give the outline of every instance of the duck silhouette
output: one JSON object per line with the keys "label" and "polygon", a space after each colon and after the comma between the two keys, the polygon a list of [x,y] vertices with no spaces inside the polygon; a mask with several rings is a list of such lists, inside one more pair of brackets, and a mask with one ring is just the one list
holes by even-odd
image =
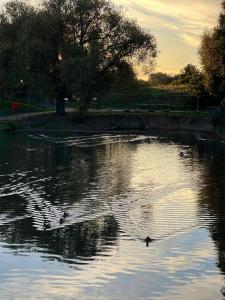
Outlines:
{"label": "duck silhouette", "polygon": [[63,214],[63,218],[65,218],[69,216],[69,213],[68,212],[64,212]]}
{"label": "duck silhouette", "polygon": [[155,240],[153,239],[148,236],[148,237],[145,238],[146,246],[149,247],[149,243],[153,242]]}
{"label": "duck silhouette", "polygon": [[59,223],[62,225],[65,221],[65,219],[64,218],[60,218]]}

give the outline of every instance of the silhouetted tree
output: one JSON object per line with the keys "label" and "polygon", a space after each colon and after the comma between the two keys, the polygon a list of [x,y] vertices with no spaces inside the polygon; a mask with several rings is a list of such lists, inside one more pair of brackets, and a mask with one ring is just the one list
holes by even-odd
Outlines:
{"label": "silhouetted tree", "polygon": [[22,83],[30,90],[39,90],[39,94],[56,98],[56,114],[63,115],[65,111],[63,98],[77,94],[81,100],[81,107],[86,109],[93,95],[97,92],[103,91],[109,82],[112,74],[126,61],[136,58],[140,63],[146,61],[150,66],[157,54],[155,39],[152,35],[142,30],[135,22],[124,17],[122,13],[109,2],[105,0],[46,0],[40,8],[29,5],[19,1],[12,1],[6,4],[0,18],[0,81],[3,87],[17,88]]}
{"label": "silhouetted tree", "polygon": [[178,76],[176,80],[179,84],[186,85],[193,96],[199,96],[205,93],[203,82],[203,74],[195,65],[189,64],[183,68]]}
{"label": "silhouetted tree", "polygon": [[218,24],[215,28],[210,31],[206,31],[202,36],[201,44],[199,52],[203,69],[204,75],[204,83],[207,89],[211,94],[216,96],[220,98],[224,97],[225,87],[225,0],[222,3],[222,11],[219,17]]}
{"label": "silhouetted tree", "polygon": [[154,86],[161,85],[167,85],[172,83],[174,79],[173,77],[165,73],[159,72],[155,73],[154,73],[149,76],[149,83]]}

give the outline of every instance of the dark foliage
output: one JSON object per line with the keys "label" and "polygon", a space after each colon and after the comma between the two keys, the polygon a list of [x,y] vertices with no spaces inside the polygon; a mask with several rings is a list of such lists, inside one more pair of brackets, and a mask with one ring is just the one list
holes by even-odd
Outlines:
{"label": "dark foliage", "polygon": [[64,114],[64,97],[80,97],[81,109],[86,109],[93,96],[100,95],[109,90],[114,82],[122,81],[125,68],[127,68],[129,76],[133,76],[130,81],[136,80],[129,63],[135,58],[140,63],[146,62],[150,66],[157,55],[155,38],[151,35],[142,30],[135,22],[124,17],[121,12],[106,0],[46,0],[40,8],[17,1],[12,1],[6,4],[0,16],[0,81],[1,93],[3,98],[18,96],[55,99],[56,105],[56,111],[59,115]]}

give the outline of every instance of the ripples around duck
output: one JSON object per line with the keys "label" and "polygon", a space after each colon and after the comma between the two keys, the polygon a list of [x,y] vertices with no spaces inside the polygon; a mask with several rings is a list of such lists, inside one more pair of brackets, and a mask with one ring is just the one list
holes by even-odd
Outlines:
{"label": "ripples around duck", "polygon": [[[0,295],[0,299],[13,299],[15,290],[15,299],[98,299],[191,299],[223,299],[225,262],[225,237],[223,233],[225,226],[225,208],[224,195],[225,165],[223,144],[204,141],[196,141],[192,136],[186,135],[149,136],[135,135],[68,135],[32,133],[0,137]],[[148,236],[155,240],[147,247],[144,240]],[[180,156],[181,151],[185,154]]]}

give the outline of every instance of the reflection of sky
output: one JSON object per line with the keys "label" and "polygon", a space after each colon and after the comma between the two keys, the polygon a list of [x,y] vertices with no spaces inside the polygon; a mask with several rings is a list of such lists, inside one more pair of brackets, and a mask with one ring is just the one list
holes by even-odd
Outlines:
{"label": "reflection of sky", "polygon": [[[104,244],[104,236],[98,235],[97,244],[98,250],[91,257],[81,253],[73,259],[63,261],[62,248],[58,252],[52,244],[30,242],[23,238],[16,241],[8,229],[9,239],[2,239],[6,242],[0,244],[0,285],[1,299],[9,299],[13,289],[17,291],[18,299],[77,299],[81,300],[88,299],[152,299],[174,299],[188,299],[189,291],[193,294],[193,299],[217,299],[223,278],[220,274],[217,265],[218,255],[207,228],[207,222],[213,222],[213,215],[209,221],[206,212],[199,220],[199,190],[203,185],[204,166],[193,160],[195,149],[190,146],[185,146],[148,137],[130,138],[120,136],[121,142],[114,136],[95,136],[90,144],[90,138],[75,137],[65,142],[63,149],[69,149],[74,154],[65,160],[59,155],[52,158],[54,162],[65,168],[65,178],[61,169],[60,178],[68,182],[73,181],[75,172],[89,179],[90,186],[75,203],[80,203],[87,217],[85,222],[89,222],[93,214],[92,208],[97,204],[97,210],[105,209],[103,204],[107,203],[119,227],[112,232],[117,241]],[[16,141],[22,144],[40,148],[41,144],[36,144],[37,138],[46,140],[50,143],[54,138],[38,134],[34,136],[11,136],[9,145],[14,149]],[[77,214],[79,207],[72,202],[69,211],[72,218],[71,222],[64,225],[72,228],[74,222],[83,223],[83,213]],[[35,194],[37,207],[39,202],[45,207],[58,207],[51,206],[51,201],[46,201],[44,194],[35,193],[30,188],[26,199],[28,203],[34,201],[31,194]],[[86,247],[91,243],[96,233],[102,232],[100,224],[104,219],[103,214],[100,218],[95,215],[96,225],[90,223],[92,235],[88,235]],[[148,235],[157,239],[147,249],[143,240]],[[92,172],[90,178],[84,173],[79,173],[79,168],[90,170],[88,166],[91,161]],[[63,251],[69,246],[80,242],[72,238],[63,245]],[[46,187],[43,181],[38,180],[33,186],[34,190]],[[68,175],[66,162],[73,161],[72,176]],[[15,165],[19,170],[22,157],[18,155]],[[34,166],[31,162],[29,176],[35,175]],[[53,143],[51,148],[62,149],[61,144]],[[46,154],[44,150],[38,153],[41,161]],[[56,235],[67,234],[51,228]],[[178,156],[181,149],[186,153],[184,157]],[[22,237],[23,226],[16,233]],[[68,189],[64,186],[61,191],[64,195]],[[7,156],[8,151],[4,151],[3,163]],[[16,178],[23,184],[23,178]],[[33,185],[28,180],[26,186]],[[88,153],[92,159],[87,161]],[[46,169],[47,173],[55,168]],[[13,245],[16,242],[24,245]],[[206,228],[200,228],[203,223]],[[4,237],[4,230],[3,226],[2,237]],[[82,145],[78,142],[82,138]],[[203,293],[206,298],[201,298]],[[82,156],[86,153],[86,159]]]}
{"label": "reflection of sky", "polygon": [[[150,294],[152,299],[174,299],[173,296],[177,294],[177,299],[189,299],[190,293],[193,293],[195,299],[218,299],[217,295],[222,285],[218,269],[216,268],[215,261],[216,252],[206,229],[196,229],[192,231],[182,234],[178,237],[168,239],[153,243],[150,248],[145,248],[143,244],[125,240],[121,240],[119,253],[115,251],[111,256],[103,258],[96,257],[96,260],[85,266],[80,266],[80,270],[71,266],[52,261],[44,260],[40,253],[31,253],[29,256],[13,257],[9,251],[1,247],[0,252],[1,274],[0,272],[1,290],[5,292],[0,297],[7,297],[11,292],[12,286],[17,292],[18,300],[25,296],[31,299],[46,299],[50,297],[53,299],[68,299],[104,299],[147,299]],[[206,297],[196,297],[202,294]],[[209,294],[204,292],[209,290]]]}
{"label": "reflection of sky", "polygon": [[206,28],[210,28],[215,24],[219,12],[221,0],[182,0],[184,1],[176,0],[113,0],[118,4],[123,6],[128,15],[137,19],[139,24],[150,30],[154,33],[158,41],[160,52],[158,63],[158,69],[164,71],[171,73],[177,72],[188,63],[199,63],[197,52],[201,34]]}
{"label": "reflection of sky", "polygon": [[[139,192],[137,197],[139,205],[134,207],[134,212],[136,215],[139,208],[140,215],[138,219],[143,220],[142,225],[143,231],[157,238],[161,238],[175,233],[180,231],[197,225],[199,220],[196,217],[196,209],[198,197],[199,181],[201,174],[200,170],[192,173],[191,169],[191,163],[187,157],[185,161],[187,165],[185,166],[183,161],[179,156],[179,147],[176,145],[169,145],[154,143],[150,145],[142,145],[135,153],[133,157],[131,183],[134,195],[135,190]],[[149,214],[146,219],[146,206],[149,206]],[[182,214],[185,210],[185,216]],[[139,194],[143,194],[141,198]],[[173,222],[170,220],[176,220]]]}

